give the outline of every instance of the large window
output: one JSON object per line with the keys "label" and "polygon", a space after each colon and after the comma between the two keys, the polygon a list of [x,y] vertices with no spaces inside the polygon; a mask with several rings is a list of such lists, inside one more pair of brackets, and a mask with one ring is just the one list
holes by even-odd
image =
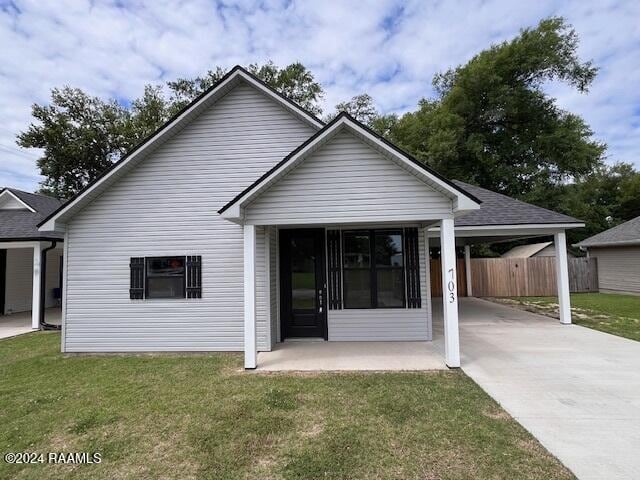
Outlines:
{"label": "large window", "polygon": [[344,308],[397,308],[405,306],[404,268],[402,230],[358,230],[343,232],[343,264]]}
{"label": "large window", "polygon": [[177,257],[146,257],[146,298],[185,298],[185,256],[179,256]]}

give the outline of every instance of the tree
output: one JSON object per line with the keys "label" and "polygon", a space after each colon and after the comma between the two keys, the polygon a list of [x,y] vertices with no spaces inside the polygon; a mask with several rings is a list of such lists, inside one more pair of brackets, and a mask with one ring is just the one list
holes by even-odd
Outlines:
{"label": "tree", "polygon": [[[18,134],[17,144],[26,148],[39,148],[45,150],[36,163],[44,178],[40,191],[61,198],[67,198],[76,193],[121,157],[154,132],[173,115],[225,75],[227,70],[218,67],[199,77],[167,82],[168,99],[161,86],[145,85],[143,96],[132,101],[129,106],[124,106],[113,100],[104,100],[89,95],[79,89],[67,87],[52,89],[50,105],[32,105],[32,115],[35,121],[25,131]],[[283,68],[269,62],[262,66],[255,64],[249,65],[248,70],[256,75],[279,92],[313,113],[321,114],[319,103],[323,94],[322,88],[302,63],[294,63]]]}
{"label": "tree", "polygon": [[562,81],[581,91],[586,93],[598,70],[589,62],[581,62],[577,55],[578,36],[561,18],[550,18],[541,21],[536,28],[523,30],[513,40],[492,46],[472,58],[468,63],[435,76],[433,82],[438,98],[421,100],[417,111],[405,114],[389,128],[388,135],[395,142],[448,177],[461,179],[495,191],[525,199],[536,190],[559,185],[574,177],[587,174],[601,164],[605,145],[592,139],[593,132],[579,116],[562,110],[542,88],[547,81]]}
{"label": "tree", "polygon": [[40,124],[33,124],[24,132],[18,135],[18,144],[24,147],[45,149],[43,155],[36,163],[45,179],[41,184],[41,191],[63,199],[72,195],[97,176],[123,154],[132,143],[125,133],[130,119],[129,112],[115,101],[104,101],[96,97],[92,97],[77,89],[67,87],[60,89],[54,88],[51,93],[51,105],[32,105],[32,115]]}
{"label": "tree", "polygon": [[329,121],[336,117],[339,113],[343,112],[347,113],[357,120],[366,125],[371,126],[375,120],[379,118],[380,114],[375,107],[373,99],[370,95],[364,93],[353,97],[348,101],[338,103],[335,107],[335,113],[328,116],[326,120]]}

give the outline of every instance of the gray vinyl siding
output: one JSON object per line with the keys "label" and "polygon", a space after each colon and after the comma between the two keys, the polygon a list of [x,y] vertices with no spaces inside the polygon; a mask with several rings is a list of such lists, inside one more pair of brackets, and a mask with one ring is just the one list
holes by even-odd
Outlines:
{"label": "gray vinyl siding", "polygon": [[256,199],[245,208],[245,222],[251,224],[298,224],[344,222],[405,221],[425,220],[439,218],[452,213],[451,200],[430,187],[413,175],[350,133],[344,131],[339,133]]}
{"label": "gray vinyl siding", "polygon": [[269,273],[270,289],[270,304],[271,338],[271,347],[273,348],[279,340],[279,324],[278,320],[279,310],[279,279],[277,250],[278,252],[277,232],[276,228],[271,228],[269,239],[270,241],[270,269]]}
{"label": "gray vinyl siding", "polygon": [[425,258],[426,253],[424,239],[424,228],[419,228],[420,273],[422,308],[418,309],[354,309],[328,310],[328,341],[404,341],[431,340],[431,325],[430,310],[428,306],[428,291],[427,274]]}
{"label": "gray vinyl siding", "polygon": [[269,309],[270,307],[267,288],[268,274],[266,252],[266,244],[265,227],[256,227],[256,321],[257,345],[260,350],[271,350],[271,333],[269,319]]}
{"label": "gray vinyl siding", "polygon": [[589,256],[597,258],[599,289],[603,291],[612,291],[640,293],[640,246],[631,246],[627,247],[599,248],[589,248]]}
{"label": "gray vinyl siding", "polygon": [[[243,228],[223,219],[216,213],[220,208],[310,136],[314,130],[263,94],[242,83],[161,146],[75,216],[67,226],[68,246],[66,289],[64,350],[68,352],[112,351],[209,351],[220,350],[237,351],[243,349]],[[129,257],[188,255],[202,255],[202,299],[129,300]],[[268,349],[265,325],[259,328],[259,349]],[[260,310],[257,317],[265,318]]]}
{"label": "gray vinyl siding", "polygon": [[7,249],[6,268],[5,313],[7,314],[27,311],[31,310],[32,297],[33,267],[33,248],[20,248],[18,249]]}

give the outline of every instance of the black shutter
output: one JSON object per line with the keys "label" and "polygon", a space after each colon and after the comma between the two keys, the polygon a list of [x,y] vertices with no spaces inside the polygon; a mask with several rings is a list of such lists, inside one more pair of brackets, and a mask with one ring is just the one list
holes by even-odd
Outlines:
{"label": "black shutter", "polygon": [[419,247],[418,238],[418,228],[407,228],[404,230],[405,244],[405,264],[407,291],[407,304],[408,308],[421,308],[420,275]]}
{"label": "black shutter", "polygon": [[328,285],[329,309],[333,310],[342,309],[341,259],[340,242],[340,232],[337,230],[327,230],[328,268],[328,275],[329,273]]}
{"label": "black shutter", "polygon": [[144,295],[145,257],[132,257],[130,260],[130,299],[143,299]]}
{"label": "black shutter", "polygon": [[186,256],[186,294],[187,298],[202,298],[201,267],[201,256]]}

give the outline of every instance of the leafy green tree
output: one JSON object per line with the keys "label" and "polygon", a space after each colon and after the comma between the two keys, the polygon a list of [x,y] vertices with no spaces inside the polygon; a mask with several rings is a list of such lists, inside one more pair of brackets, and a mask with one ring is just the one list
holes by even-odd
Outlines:
{"label": "leafy green tree", "polygon": [[[161,86],[146,85],[142,96],[132,101],[129,106],[124,106],[113,100],[104,100],[89,95],[77,88],[54,88],[51,93],[51,102],[47,105],[33,104],[32,109],[33,123],[17,136],[17,143],[22,147],[43,149],[43,153],[36,163],[44,179],[41,183],[41,192],[66,199],[76,193],[126,153],[154,132],[173,115],[225,75],[227,71],[218,67],[203,76],[167,82],[168,99]],[[315,114],[321,114],[319,103],[323,94],[322,88],[309,71],[300,63],[294,63],[282,68],[270,62],[264,65],[251,64],[246,68],[282,94]]]}
{"label": "leafy green tree", "polygon": [[18,135],[18,144],[24,147],[44,149],[43,156],[38,159],[37,165],[45,178],[41,185],[41,191],[64,199],[76,192],[106,169],[130,147],[132,142],[126,135],[130,118],[129,112],[115,101],[105,101],[88,95],[79,89],[66,87],[61,89],[54,88],[51,93],[51,103],[47,105],[32,105],[32,115],[39,124],[33,124],[24,132]]}
{"label": "leafy green tree", "polygon": [[335,112],[327,117],[325,121],[329,121],[336,117],[340,112],[346,112],[357,120],[366,125],[371,126],[375,120],[379,118],[380,115],[376,108],[372,97],[365,93],[353,97],[348,101],[338,103],[335,107]]}
{"label": "leafy green tree", "polygon": [[581,62],[577,55],[578,36],[562,18],[550,18],[541,21],[536,28],[523,30],[513,40],[492,46],[472,58],[468,63],[435,76],[433,84],[439,97],[420,101],[418,110],[404,115],[388,129],[389,138],[447,176],[460,179],[503,193],[526,199],[531,192],[549,185],[559,185],[575,176],[586,175],[601,164],[605,145],[592,139],[593,132],[579,116],[562,110],[543,89],[544,84],[551,81],[564,82],[585,93],[598,72],[591,62]]}

